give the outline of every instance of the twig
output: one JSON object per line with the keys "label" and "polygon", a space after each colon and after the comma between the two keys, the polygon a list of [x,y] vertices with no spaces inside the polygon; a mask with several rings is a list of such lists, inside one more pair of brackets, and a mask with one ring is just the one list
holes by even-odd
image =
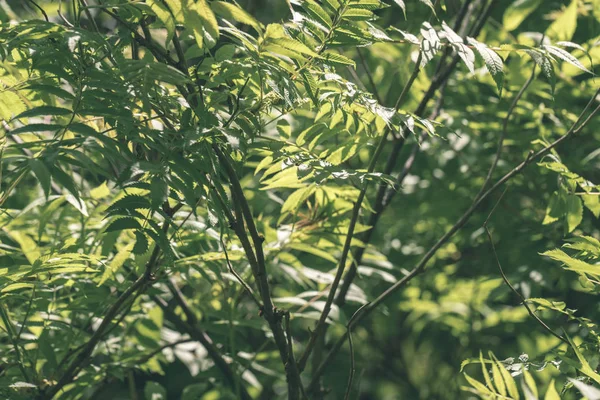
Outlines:
{"label": "twig", "polygon": [[235,276],[235,277],[258,307],[261,308],[261,304],[259,300],[255,296],[251,288],[234,269],[230,261],[227,250],[226,246],[223,240],[223,236],[222,231],[220,237],[220,241],[225,257],[227,266],[230,273]]}
{"label": "twig", "polygon": [[[286,311],[284,314],[285,322],[285,331],[287,336],[288,348],[288,360],[286,364],[286,368],[296,368],[296,363],[294,355],[293,344],[293,337],[291,332],[290,317],[290,312]],[[302,395],[303,399],[307,399],[307,397],[302,384],[301,381],[299,385],[300,392]]]}
{"label": "twig", "polygon": [[189,308],[186,301],[175,292],[174,298],[177,303],[182,309],[188,320],[184,321],[170,308],[165,300],[155,295],[150,296],[154,302],[159,306],[170,321],[175,325],[177,329],[188,334],[193,339],[201,344],[207,351],[210,357],[222,373],[232,388],[240,388],[240,397],[244,400],[252,400],[245,387],[238,381],[240,378],[234,371],[231,366],[223,357],[220,351],[213,342],[206,332],[197,325],[197,319],[193,313]]}
{"label": "twig", "polygon": [[[600,110],[600,104],[584,119],[585,114],[592,106],[600,94],[600,89],[598,89],[593,96],[575,122],[565,134],[554,141],[537,152],[530,152],[524,161],[519,164],[501,178],[489,189],[485,192],[477,199],[473,203],[458,220],[427,252],[415,267],[402,278],[378,296],[376,299],[364,306],[360,315],[356,317],[356,324],[366,317],[390,296],[403,287],[415,277],[423,272],[427,263],[440,248],[457,232],[466,224],[477,208],[481,205],[483,201],[509,180],[520,173],[523,169],[534,161],[541,157],[566,140],[580,132]],[[346,334],[340,337],[319,368],[313,373],[313,377],[308,389],[309,391],[315,387],[321,374],[324,372],[325,367],[335,356],[345,341],[348,335]]]}
{"label": "twig", "polygon": [[26,369],[25,368],[21,355],[21,351],[16,340],[16,336],[12,322],[11,322],[7,311],[3,303],[0,302],[0,317],[6,329],[9,340],[13,346],[15,352],[18,365],[22,375],[26,382],[30,382],[30,379]]}
{"label": "twig", "polygon": [[[436,70],[438,71],[434,76],[427,91],[413,113],[418,116],[423,116],[429,102],[438,90],[443,91],[452,72],[456,67],[460,59],[457,53],[453,58],[449,65],[444,69],[441,68],[444,62],[444,58],[441,59]],[[370,240],[376,224],[383,212],[387,207],[397,192],[392,188],[388,187],[385,183],[381,183],[373,207],[374,212],[371,216],[368,224],[371,228],[364,233],[363,243],[368,244]],[[365,247],[360,247],[357,251],[354,264],[352,264],[345,278],[339,293],[336,303],[340,305],[344,304],[347,293],[357,273],[357,264],[359,264],[365,251]],[[401,136],[396,142],[389,156],[383,173],[389,175],[394,169],[400,153],[405,143],[405,137]],[[497,0],[491,0],[476,21],[474,27],[468,34],[473,37],[478,36],[486,21],[490,14],[492,8],[497,2]],[[417,142],[411,150],[411,154],[405,163],[401,174],[396,182],[400,184],[412,167],[414,160],[414,156],[419,149]],[[438,114],[441,107],[442,95],[432,115]]]}
{"label": "twig", "polygon": [[537,64],[534,64],[531,75],[522,86],[512,102],[502,123],[502,130],[498,140],[497,148],[495,156],[480,190],[476,196],[476,199],[482,195],[491,180],[493,172],[494,172],[500,159],[504,143],[507,133],[508,123],[518,103],[527,89],[534,80],[536,71]]}
{"label": "twig", "polygon": [[[232,199],[236,213],[236,220],[233,226],[251,265],[255,279],[258,285],[260,295],[263,305],[262,310],[271,330],[282,361],[285,365],[288,359],[286,339],[281,324],[281,314],[274,308],[270,292],[262,243],[264,240],[258,232],[248,203],[236,173],[229,159],[215,143],[213,148],[229,180],[232,193]],[[299,372],[295,365],[285,368],[289,391],[288,395],[290,399],[297,399],[301,384]],[[244,221],[252,239],[253,247],[249,242],[244,225]]]}
{"label": "twig", "polygon": [[[334,279],[331,285],[328,296],[316,326],[310,337],[303,354],[299,360],[298,365],[300,372],[304,369],[318,338],[323,332],[326,325],[326,321],[334,301],[336,292],[346,267],[348,257],[355,228],[366,192],[368,188],[368,182],[364,182],[353,208],[348,230]],[[404,100],[406,95],[412,86],[421,69],[421,65],[422,53],[419,53],[411,76],[405,85],[395,104],[397,110]],[[368,167],[367,173],[372,173],[381,154],[389,133],[387,129],[382,135]]]}
{"label": "twig", "polygon": [[356,318],[360,314],[362,310],[367,304],[362,305],[352,316],[349,321],[347,325],[347,333],[349,345],[350,359],[350,371],[346,390],[344,400],[348,400],[351,392],[355,373],[355,358],[353,345],[352,336],[351,332],[353,324]]}
{"label": "twig", "polygon": [[[123,292],[108,310],[103,317],[103,321],[83,348],[71,362],[56,385],[49,386],[47,390],[40,393],[41,399],[52,399],[66,384],[70,383],[79,369],[83,364],[91,355],[96,346],[102,339],[109,328],[113,320],[120,312],[126,301],[132,296],[137,296],[142,293],[145,289],[154,279],[154,273],[160,254],[160,247],[157,243],[146,266],[143,275],[137,278],[136,281]],[[170,224],[169,220],[165,220],[163,227],[163,232],[167,232]],[[169,210],[168,214],[172,215],[176,210],[176,208]]]}
{"label": "twig", "polygon": [[359,47],[356,48],[356,49],[360,59],[362,65],[368,78],[370,84],[374,95],[379,104],[383,104],[382,98],[380,96],[376,85],[369,67],[363,54]]}
{"label": "twig", "polygon": [[41,12],[46,22],[49,22],[49,19],[47,14],[42,7],[37,4],[34,0],[28,0],[31,4]]}
{"label": "twig", "polygon": [[569,343],[567,339],[556,333],[542,320],[536,315],[520,292],[510,283],[502,267],[494,244],[492,235],[488,225],[489,220],[501,201],[508,188],[507,186],[502,193],[486,219],[483,225],[488,237],[499,271],[504,282],[516,296],[520,299],[522,304],[530,315],[535,320],[547,331],[551,334],[565,343]]}

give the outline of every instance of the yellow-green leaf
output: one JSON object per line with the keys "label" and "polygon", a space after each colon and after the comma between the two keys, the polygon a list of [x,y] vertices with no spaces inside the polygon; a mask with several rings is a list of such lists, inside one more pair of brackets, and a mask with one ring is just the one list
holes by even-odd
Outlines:
{"label": "yellow-green leaf", "polygon": [[132,242],[124,247],[117,253],[104,272],[98,284],[99,287],[110,278],[123,266],[125,262],[130,256],[134,246],[136,242]]}
{"label": "yellow-green leaf", "polygon": [[555,20],[548,28],[545,34],[556,41],[570,41],[574,35],[577,25],[577,12],[579,0],[571,0],[570,4]]}

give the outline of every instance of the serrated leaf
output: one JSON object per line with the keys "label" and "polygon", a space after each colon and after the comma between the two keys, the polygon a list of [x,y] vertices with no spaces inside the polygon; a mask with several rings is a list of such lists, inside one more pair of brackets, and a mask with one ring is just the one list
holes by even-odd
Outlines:
{"label": "serrated leaf", "polygon": [[[175,6],[176,9],[171,11],[163,4],[162,0],[148,0],[148,4],[158,19],[160,21],[164,24],[167,34],[165,44],[168,48],[168,45],[172,39],[175,33],[175,19],[171,12],[182,8]],[[169,4],[169,2],[166,3]]]}
{"label": "serrated leaf", "polygon": [[147,238],[143,232],[139,231],[135,231],[136,242],[132,250],[133,255],[134,254],[139,255],[143,254],[147,252],[149,247],[149,243]]}
{"label": "serrated leaf", "polygon": [[567,225],[569,233],[573,231],[581,222],[583,217],[583,208],[581,199],[575,195],[568,195],[566,204],[567,212]]}
{"label": "serrated leaf", "polygon": [[598,384],[600,384],[600,374],[596,373],[591,367],[589,363],[569,336],[565,333],[566,336],[581,365],[579,369],[580,371],[592,379]]}
{"label": "serrated leaf", "polygon": [[585,206],[591,211],[596,218],[600,218],[600,196],[596,195],[589,194],[585,194],[581,196]]}
{"label": "serrated leaf", "polygon": [[244,24],[251,26],[257,31],[260,32],[262,31],[262,24],[255,19],[249,14],[245,11],[233,3],[229,3],[224,1],[214,1],[210,3],[210,5],[213,11],[218,15],[222,17],[226,20],[232,20]]}
{"label": "serrated leaf", "polygon": [[531,56],[534,61],[541,69],[542,73],[548,80],[551,86],[551,91],[552,95],[554,95],[556,80],[554,68],[552,62],[546,55],[534,50],[525,50],[525,52]]}
{"label": "serrated leaf", "polygon": [[469,47],[465,45],[462,38],[457,34],[443,21],[442,23],[442,27],[447,37],[448,41],[451,45],[456,51],[461,59],[465,64],[471,73],[474,73],[474,62],[475,56],[473,51]]}
{"label": "serrated leaf", "polygon": [[315,188],[313,185],[304,188],[300,188],[288,196],[281,209],[281,214],[289,212],[293,212],[297,210],[300,205],[314,192]]}
{"label": "serrated leaf", "polygon": [[197,0],[195,3],[195,10],[197,10],[199,16],[202,21],[204,28],[208,33],[216,42],[219,38],[219,30],[218,23],[213,12],[206,1],[207,0]]}
{"label": "serrated leaf", "polygon": [[575,57],[568,52],[563,49],[553,46],[542,46],[547,52],[572,65],[579,69],[591,74],[594,74],[589,70]]}
{"label": "serrated leaf", "polygon": [[169,186],[164,180],[159,177],[154,177],[151,182],[151,203],[153,208],[156,209],[160,208],[165,201],[167,200],[169,192]]}
{"label": "serrated leaf", "polygon": [[355,63],[353,60],[346,57],[338,53],[332,52],[324,52],[321,56],[327,63],[345,66],[349,65],[355,67]]}
{"label": "serrated leaf", "polygon": [[485,44],[481,43],[476,40],[472,38],[468,37],[467,39],[468,43],[474,46],[478,53],[483,59],[487,69],[490,74],[495,82],[499,92],[499,96],[501,96],[503,87],[504,79],[503,61],[501,57],[494,51],[488,48]]}
{"label": "serrated leaf", "polygon": [[302,2],[302,7],[315,19],[329,29],[331,29],[333,22],[325,10],[318,5],[315,1],[311,0],[306,0]]}
{"label": "serrated leaf", "polygon": [[46,131],[51,132],[55,132],[64,127],[60,125],[52,124],[35,123],[33,124],[29,124],[12,130],[10,134],[17,135],[22,133],[37,132],[44,132]]}
{"label": "serrated leaf", "polygon": [[283,48],[289,50],[294,53],[298,53],[314,57],[319,56],[314,51],[304,44],[294,39],[281,37],[282,38],[269,38],[269,44],[265,47],[269,48],[272,44]]}
{"label": "serrated leaf", "polygon": [[54,116],[58,116],[71,115],[73,112],[70,110],[65,108],[52,106],[39,106],[25,111],[17,115],[14,119],[26,118],[49,115]]}
{"label": "serrated leaf", "polygon": [[141,229],[141,225],[139,223],[136,219],[127,217],[118,218],[113,221],[105,230],[105,232],[121,231],[131,229]]}
{"label": "serrated leaf", "polygon": [[45,197],[48,198],[51,186],[51,175],[49,170],[43,161],[39,159],[31,159],[29,162],[30,167],[33,172],[38,180],[43,190]]}
{"label": "serrated leaf", "polygon": [[567,254],[563,251],[559,249],[554,249],[541,253],[541,255],[549,257],[554,260],[562,262],[566,267],[567,270],[570,270],[578,273],[587,274],[594,276],[600,276],[600,266],[590,264],[586,262],[572,257]]}
{"label": "serrated leaf", "polygon": [[109,278],[114,277],[115,273],[123,266],[125,262],[130,256],[134,247],[134,243],[130,243],[123,247],[114,257],[111,261],[108,266],[105,270],[97,286],[103,285]]}

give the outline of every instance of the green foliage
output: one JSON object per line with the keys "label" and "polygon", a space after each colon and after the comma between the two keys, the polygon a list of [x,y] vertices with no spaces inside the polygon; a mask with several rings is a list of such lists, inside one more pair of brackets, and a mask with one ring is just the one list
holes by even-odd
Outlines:
{"label": "green foliage", "polygon": [[[355,398],[493,398],[516,399],[600,398],[598,311],[596,297],[600,283],[600,171],[597,124],[599,85],[593,69],[600,61],[600,4],[597,0],[543,1],[374,0],[230,1],[204,0],[81,0],[70,2],[0,2],[0,396],[4,398],[77,399],[113,398],[150,399]],[[494,232],[492,253],[482,225]]]}

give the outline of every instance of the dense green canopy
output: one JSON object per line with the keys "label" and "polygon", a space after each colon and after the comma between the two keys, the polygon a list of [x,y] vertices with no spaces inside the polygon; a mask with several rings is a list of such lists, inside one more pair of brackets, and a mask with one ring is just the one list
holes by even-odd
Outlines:
{"label": "dense green canopy", "polygon": [[463,399],[600,399],[600,345],[598,292],[600,287],[600,82],[593,70],[600,61],[600,0],[259,0],[235,1],[197,0],[0,0],[0,397],[12,399]]}

